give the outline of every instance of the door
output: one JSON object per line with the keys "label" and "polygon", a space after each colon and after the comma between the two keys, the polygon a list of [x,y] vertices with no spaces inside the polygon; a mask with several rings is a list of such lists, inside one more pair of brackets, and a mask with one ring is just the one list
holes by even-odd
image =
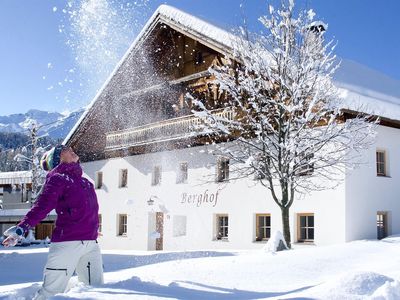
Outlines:
{"label": "door", "polygon": [[39,240],[43,240],[47,238],[45,237],[49,237],[51,240],[52,232],[55,226],[54,223],[39,223],[35,228],[35,238]]}
{"label": "door", "polygon": [[156,215],[156,232],[160,233],[159,234],[159,236],[156,240],[156,250],[163,250],[163,230],[164,218],[164,214],[161,212],[157,212]]}
{"label": "door", "polygon": [[385,212],[378,212],[377,215],[377,239],[382,239],[388,236],[387,219],[387,213]]}

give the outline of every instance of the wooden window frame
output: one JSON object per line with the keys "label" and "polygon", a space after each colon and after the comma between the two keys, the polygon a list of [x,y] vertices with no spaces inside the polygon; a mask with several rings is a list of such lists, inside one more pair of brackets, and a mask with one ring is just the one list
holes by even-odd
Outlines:
{"label": "wooden window frame", "polygon": [[216,176],[215,181],[218,182],[222,182],[227,181],[229,180],[230,166],[230,162],[229,158],[221,156],[217,158],[216,172]]}
{"label": "wooden window frame", "polygon": [[126,169],[120,169],[119,172],[119,188],[127,188],[128,186],[128,169],[124,168]]}
{"label": "wooden window frame", "polygon": [[[229,215],[227,214],[217,214],[215,217],[216,226],[216,230],[215,239],[219,241],[228,241],[229,239]],[[220,231],[220,228],[226,228],[227,230],[227,235],[225,236],[221,236],[219,235]],[[224,223],[221,227],[220,222],[220,218],[227,218],[227,224]]]}
{"label": "wooden window frame", "polygon": [[180,162],[178,168],[177,176],[176,181],[177,184],[183,184],[187,183],[188,179],[188,162]]}
{"label": "wooden window frame", "polygon": [[[315,237],[315,214],[313,213],[298,213],[297,216],[297,242],[302,243],[314,243]],[[302,239],[301,236],[301,230],[302,228],[306,228],[306,230],[312,228],[314,232],[313,234],[314,238],[312,239]],[[306,225],[305,227],[301,227],[301,217],[308,217],[311,216],[314,218],[313,223],[314,223],[312,227],[307,224]]]}
{"label": "wooden window frame", "polygon": [[254,174],[254,180],[262,180],[266,179],[267,168],[265,164],[263,163],[259,165]]}
{"label": "wooden window frame", "polygon": [[[271,218],[271,214],[267,213],[258,213],[260,214],[256,214],[256,240],[257,242],[264,241],[268,241],[271,236]],[[260,230],[259,221],[259,217],[269,217],[270,219],[270,225],[268,226],[264,225],[263,229],[264,229],[265,232],[269,227],[270,232],[270,236],[266,238],[260,238]]]}
{"label": "wooden window frame", "polygon": [[305,160],[307,163],[298,169],[297,174],[300,176],[308,176],[313,174],[314,172],[314,163],[309,163],[309,161],[313,159],[314,157],[314,153],[308,153],[310,154],[303,155],[301,158],[301,160]]}
{"label": "wooden window frame", "polygon": [[[387,177],[387,154],[385,150],[378,149],[377,151],[376,149],[376,175],[379,177]],[[382,161],[378,161],[379,154],[383,154],[383,163]],[[383,165],[383,173],[381,172],[379,166],[382,165]]]}
{"label": "wooden window frame", "polygon": [[127,228],[128,220],[128,215],[126,214],[118,214],[118,229],[117,236],[121,237],[125,237],[127,236],[127,232],[128,226]]}
{"label": "wooden window frame", "polygon": [[103,186],[103,172],[101,171],[97,171],[95,174],[95,189],[101,189]]}
{"label": "wooden window frame", "polygon": [[153,186],[161,185],[162,175],[162,169],[161,165],[155,165],[153,168],[151,184]]}

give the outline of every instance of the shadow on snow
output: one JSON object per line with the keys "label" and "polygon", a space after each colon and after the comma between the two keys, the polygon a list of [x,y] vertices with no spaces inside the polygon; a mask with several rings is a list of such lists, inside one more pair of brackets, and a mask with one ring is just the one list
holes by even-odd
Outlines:
{"label": "shadow on snow", "polygon": [[[0,285],[6,285],[42,281],[43,277],[43,269],[46,262],[48,253],[23,253],[11,252],[9,253],[0,253],[0,262],[1,270],[6,270],[8,271],[0,275]],[[235,254],[230,252],[206,251],[190,251],[186,252],[176,252],[158,253],[146,255],[129,255],[107,254],[103,254],[104,272],[111,272],[116,271],[164,262],[176,260],[181,260],[205,257],[232,256]]]}
{"label": "shadow on snow", "polygon": [[[245,300],[275,297],[281,297],[289,294],[306,290],[314,286],[308,286],[284,292],[260,292],[226,288],[214,286],[188,281],[180,281],[174,282],[166,286],[151,282],[145,282],[137,277],[133,277],[127,280],[115,283],[106,284],[100,287],[86,290],[86,292],[101,293],[103,297],[111,297],[119,295],[132,296],[147,296],[167,298],[178,299],[189,299],[193,300],[208,299],[218,299],[222,300],[235,299],[241,299]],[[68,299],[76,299],[85,300],[94,299],[93,296],[88,295],[87,297],[83,295],[76,298],[69,296]],[[52,299],[66,299],[62,296],[57,296]],[[307,299],[305,298],[297,298],[300,299]],[[187,286],[192,286],[191,288]]]}
{"label": "shadow on snow", "polygon": [[198,258],[213,257],[230,256],[234,256],[235,254],[231,252],[209,251],[189,251],[185,252],[176,252],[158,253],[147,255],[123,255],[107,254],[103,254],[104,272],[111,272],[120,270],[125,269],[138,267],[148,265],[170,261],[176,261],[188,259]]}

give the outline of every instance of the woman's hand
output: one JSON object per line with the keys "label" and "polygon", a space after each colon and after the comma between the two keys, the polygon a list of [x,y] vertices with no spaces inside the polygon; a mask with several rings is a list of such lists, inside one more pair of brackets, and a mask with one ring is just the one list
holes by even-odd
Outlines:
{"label": "woman's hand", "polygon": [[18,242],[21,237],[19,236],[15,236],[11,235],[7,237],[2,243],[5,247],[14,247]]}
{"label": "woman's hand", "polygon": [[5,237],[6,236],[8,237],[1,243],[6,247],[12,247],[16,245],[21,238],[22,240],[22,238],[24,231],[21,227],[17,226],[12,226],[11,228],[7,229],[4,233]]}

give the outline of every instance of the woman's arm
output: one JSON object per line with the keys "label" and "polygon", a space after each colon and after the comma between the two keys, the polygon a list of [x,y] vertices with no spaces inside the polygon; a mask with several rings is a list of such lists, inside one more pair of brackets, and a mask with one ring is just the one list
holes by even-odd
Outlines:
{"label": "woman's arm", "polygon": [[49,214],[52,210],[56,208],[57,202],[64,190],[65,182],[62,175],[58,174],[55,174],[47,179],[42,191],[38,198],[35,202],[33,206],[23,219],[18,225],[20,227],[26,232],[30,228],[35,226]]}

